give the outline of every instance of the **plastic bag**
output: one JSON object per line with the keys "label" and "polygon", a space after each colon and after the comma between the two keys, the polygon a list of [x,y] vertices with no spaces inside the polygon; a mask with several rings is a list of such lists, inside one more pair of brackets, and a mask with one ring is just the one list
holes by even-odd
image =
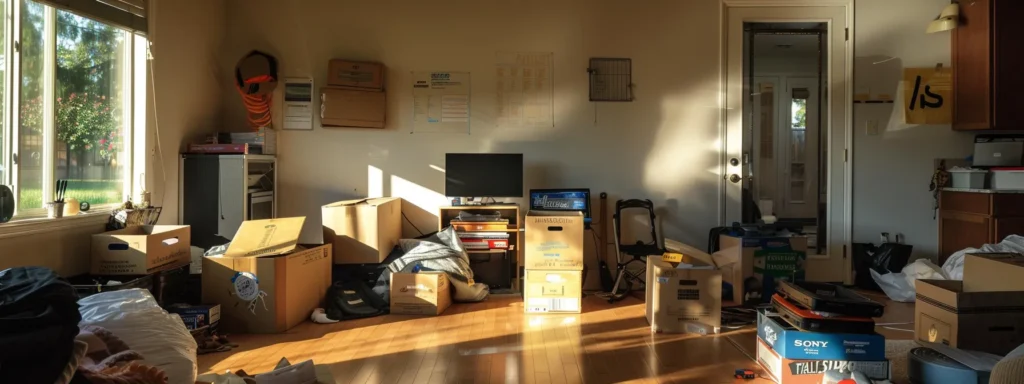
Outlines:
{"label": "plastic bag", "polygon": [[942,269],[927,259],[919,259],[903,268],[902,272],[896,273],[881,274],[872,269],[870,272],[873,279],[890,299],[900,302],[914,302],[916,294],[915,281],[919,279],[948,280],[948,277]]}
{"label": "plastic bag", "polygon": [[898,243],[886,242],[877,247],[870,243],[853,243],[853,256],[855,272],[855,285],[861,289],[880,290],[879,286],[875,283],[874,274],[868,274],[868,270],[872,270],[881,275],[900,271],[905,267],[912,252],[914,246]]}
{"label": "plastic bag", "polygon": [[120,338],[133,350],[142,355],[143,363],[163,370],[169,378],[169,384],[194,384],[197,372],[196,361],[197,344],[178,315],[168,313],[159,306],[149,291],[142,289],[129,289],[99,293],[79,300],[80,310],[82,317],[81,325],[96,325],[104,327]]}

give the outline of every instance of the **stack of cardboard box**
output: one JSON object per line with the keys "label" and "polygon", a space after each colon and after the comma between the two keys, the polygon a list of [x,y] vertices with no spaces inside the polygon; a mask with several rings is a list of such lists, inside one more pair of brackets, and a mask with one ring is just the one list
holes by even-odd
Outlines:
{"label": "stack of cardboard box", "polygon": [[1003,356],[1024,342],[1024,255],[1013,253],[978,253],[965,255],[962,281],[946,280],[917,280],[915,285],[917,297],[915,308],[915,336],[917,340],[944,344],[960,349],[980,351]]}
{"label": "stack of cardboard box", "polygon": [[386,95],[384,89],[384,65],[379,63],[361,62],[335,59],[330,61],[327,82],[328,86],[321,89],[321,126],[328,127],[384,128],[386,119]]}
{"label": "stack of cardboard box", "polygon": [[581,313],[584,221],[582,213],[576,212],[532,211],[527,212],[525,223],[525,249],[524,262],[525,272],[523,293],[525,313]]}

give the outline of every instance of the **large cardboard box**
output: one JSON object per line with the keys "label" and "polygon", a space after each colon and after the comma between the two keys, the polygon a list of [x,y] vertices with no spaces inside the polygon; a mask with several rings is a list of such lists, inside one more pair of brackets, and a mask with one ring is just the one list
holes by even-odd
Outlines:
{"label": "large cardboard box", "polygon": [[315,308],[320,307],[331,281],[331,244],[300,246],[296,243],[305,218],[298,217],[243,222],[226,252],[220,256],[203,257],[202,302],[210,304],[219,304],[221,308],[221,329],[229,333],[282,333],[307,319]]}
{"label": "large cardboard box", "polygon": [[963,292],[985,292],[1018,291],[1024,294],[1024,255],[1017,253],[975,253],[965,255],[963,274]]}
{"label": "large cardboard box", "polygon": [[805,269],[807,246],[807,237],[737,237],[721,234],[719,244],[721,249],[712,255],[715,263],[722,272],[724,282],[729,283],[732,287],[733,296],[729,299],[737,304],[741,304],[751,297],[759,294],[762,302],[769,302],[779,279],[803,279]]}
{"label": "large cardboard box", "polygon": [[420,315],[441,315],[451,304],[451,289],[447,273],[434,271],[423,271],[416,273],[392,273],[391,278],[390,301],[390,313],[395,314]]}
{"label": "large cardboard box", "polygon": [[384,91],[361,90],[355,90],[339,88],[326,87],[321,89],[321,126],[333,127],[376,128],[384,128],[386,123],[386,95]]}
{"label": "large cardboard box", "polygon": [[793,327],[775,313],[765,309],[758,309],[757,337],[766,343],[780,356],[787,359],[866,361],[878,361],[885,360],[885,338],[877,334],[857,334],[805,332]]}
{"label": "large cardboard box", "polygon": [[400,198],[386,197],[388,198],[371,198],[336,202],[322,206],[323,241],[333,245],[333,259],[335,264],[358,264],[379,263],[385,260],[397,243],[401,236],[402,215]]}
{"label": "large cardboard box", "polygon": [[678,333],[694,333],[707,334],[716,333],[721,325],[721,302],[722,274],[708,261],[684,254],[681,263],[664,262],[661,256],[647,256],[646,313],[647,320],[653,332]]}
{"label": "large cardboard box", "polygon": [[144,275],[171,269],[189,263],[191,259],[190,240],[190,226],[182,226],[156,225],[158,226],[140,226],[92,235],[91,266],[90,273],[96,275]]}
{"label": "large cardboard box", "polygon": [[757,344],[756,354],[758,363],[776,383],[785,384],[819,384],[823,382],[824,373],[829,370],[851,370],[861,372],[870,379],[877,380],[889,380],[891,376],[891,368],[889,360],[865,361],[802,359],[790,359],[782,357],[759,337]]}
{"label": "large cardboard box", "polygon": [[524,281],[524,305],[525,313],[581,313],[582,288],[582,271],[530,270],[526,270]]}
{"label": "large cardboard box", "polygon": [[916,290],[915,319],[915,336],[917,340],[944,344],[961,349],[981,351],[1003,356],[1024,342],[1024,293],[1017,291],[993,292],[963,292],[963,281],[933,280],[917,280],[915,284]]}
{"label": "large cardboard box", "polygon": [[329,60],[327,84],[332,86],[347,87],[379,91],[383,89],[385,68],[383,64],[370,62],[361,62],[338,59]]}
{"label": "large cardboard box", "polygon": [[583,270],[583,248],[584,218],[581,212],[568,212],[531,210],[526,214],[525,225],[525,243],[524,268],[530,270]]}

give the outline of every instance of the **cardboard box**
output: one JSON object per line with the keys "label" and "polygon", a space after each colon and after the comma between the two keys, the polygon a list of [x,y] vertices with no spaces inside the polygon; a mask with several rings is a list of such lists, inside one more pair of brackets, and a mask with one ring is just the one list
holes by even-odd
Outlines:
{"label": "cardboard box", "polygon": [[525,269],[542,270],[583,270],[583,245],[584,219],[581,212],[540,211],[531,209],[527,214],[525,220],[525,244],[524,265]]}
{"label": "cardboard box", "polygon": [[321,89],[321,125],[329,127],[380,128],[385,128],[386,118],[386,94],[382,91],[368,91],[326,87]]}
{"label": "cardboard box", "polygon": [[877,334],[854,334],[805,332],[793,327],[776,314],[763,309],[758,311],[757,337],[765,342],[781,357],[796,360],[811,360],[815,359],[861,361],[878,361],[885,360],[885,338]]}
{"label": "cardboard box", "polygon": [[391,278],[390,303],[390,313],[395,314],[418,315],[440,315],[452,304],[450,283],[446,273],[435,271],[423,271],[418,273],[392,273]]}
{"label": "cardboard box", "polygon": [[1017,253],[974,253],[965,255],[963,271],[963,292],[987,292],[1018,291],[1024,294],[1024,255]]}
{"label": "cardboard box", "polygon": [[645,314],[652,331],[670,333],[695,333],[706,334],[717,333],[721,325],[721,301],[722,275],[711,263],[684,254],[681,263],[675,264],[663,261],[662,256],[647,256],[646,308]]}
{"label": "cardboard box", "polygon": [[581,313],[582,288],[582,271],[526,270],[524,281],[524,305],[525,313]]}
{"label": "cardboard box", "polygon": [[190,242],[190,226],[179,226],[159,225],[157,226],[140,226],[92,235],[91,266],[90,273],[96,275],[145,275],[174,268],[190,262],[191,258]]}
{"label": "cardboard box", "polygon": [[227,251],[221,256],[204,257],[202,272],[202,302],[221,305],[221,328],[229,333],[282,333],[307,319],[315,308],[320,307],[331,281],[331,244],[300,247],[297,242],[305,217],[243,221]]}
{"label": "cardboard box", "polygon": [[323,241],[333,245],[334,252],[333,259],[335,264],[375,264],[384,261],[396,245],[401,237],[402,214],[400,198],[386,197],[388,198],[371,198],[336,202],[322,206]]}
{"label": "cardboard box", "polygon": [[1017,291],[995,292],[963,292],[963,281],[931,280],[917,280],[915,284],[916,290],[915,319],[915,336],[917,340],[944,344],[956,348],[986,352],[1003,356],[1024,342],[1024,293]]}
{"label": "cardboard box", "polygon": [[332,86],[347,87],[379,91],[383,90],[385,66],[380,63],[351,61],[339,59],[333,59],[329,61],[327,84]]}
{"label": "cardboard box", "polygon": [[210,331],[216,331],[218,327],[221,315],[220,304],[214,304],[212,305],[174,305],[167,308],[167,312],[178,314],[183,321],[187,329],[194,330],[208,325]]}
{"label": "cardboard box", "polygon": [[[805,269],[807,245],[807,237],[735,237],[727,235],[720,235],[720,250],[712,255],[715,263],[722,272],[724,282],[728,283],[732,286],[733,296],[730,300],[737,304],[744,304],[749,293],[759,294],[762,302],[768,303],[772,294],[761,294],[765,292],[774,293],[777,279],[803,279]],[[745,284],[748,278],[753,278],[749,284]]]}
{"label": "cardboard box", "polygon": [[861,372],[873,380],[889,380],[891,376],[891,369],[889,360],[869,361],[823,360],[812,360],[788,359],[781,356],[762,340],[758,339],[757,354],[757,362],[776,383],[793,384],[822,384],[825,372],[829,370],[853,370]]}

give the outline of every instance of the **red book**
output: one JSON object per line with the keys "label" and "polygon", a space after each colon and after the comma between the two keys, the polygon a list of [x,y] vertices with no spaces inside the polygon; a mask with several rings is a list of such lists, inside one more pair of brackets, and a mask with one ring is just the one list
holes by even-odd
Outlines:
{"label": "red book", "polygon": [[506,249],[510,246],[508,240],[500,239],[502,240],[484,239],[461,239],[463,244],[468,248],[477,249]]}

